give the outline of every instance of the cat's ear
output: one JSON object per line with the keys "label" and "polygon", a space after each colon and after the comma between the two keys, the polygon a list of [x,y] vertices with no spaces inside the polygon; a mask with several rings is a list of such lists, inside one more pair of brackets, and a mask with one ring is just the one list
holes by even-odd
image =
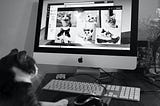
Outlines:
{"label": "cat's ear", "polygon": [[27,52],[25,51],[20,51],[17,56],[17,61],[18,59],[19,63],[22,63],[26,61],[27,56]]}
{"label": "cat's ear", "polygon": [[10,53],[9,54],[9,55],[13,55],[18,54],[18,49],[16,48],[14,49],[12,49]]}

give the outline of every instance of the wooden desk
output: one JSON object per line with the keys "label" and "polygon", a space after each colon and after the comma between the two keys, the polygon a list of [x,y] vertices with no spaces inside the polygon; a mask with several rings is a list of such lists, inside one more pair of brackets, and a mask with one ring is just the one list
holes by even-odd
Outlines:
{"label": "wooden desk", "polygon": [[[158,88],[149,83],[145,80],[144,79],[141,74],[134,71],[120,71],[122,72],[118,72],[114,73],[114,80],[108,83],[109,84],[123,85],[126,86],[140,87],[142,92],[141,93],[140,101],[138,102],[126,100],[115,99],[111,99],[110,105],[108,106],[160,106],[160,92],[144,92],[147,91],[151,91],[158,90]],[[49,74],[46,74],[39,87],[36,92],[37,95],[39,100],[47,101],[51,101],[53,102],[64,98],[68,98],[69,100],[69,102],[73,102],[74,97],[78,95],[77,94],[65,93],[52,91],[42,90],[41,88],[46,84],[52,79],[55,78],[56,74],[51,73],[47,73]],[[87,77],[86,78],[82,78],[80,79],[86,80],[86,79],[90,82],[96,81],[95,80],[95,79]],[[70,77],[74,74],[67,74],[67,77]],[[79,79],[81,76],[77,77],[75,77]]]}

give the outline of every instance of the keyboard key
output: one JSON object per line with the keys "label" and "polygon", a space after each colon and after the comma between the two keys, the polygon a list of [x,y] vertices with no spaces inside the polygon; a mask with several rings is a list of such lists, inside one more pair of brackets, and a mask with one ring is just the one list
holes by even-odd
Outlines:
{"label": "keyboard key", "polygon": [[117,95],[113,95],[113,97],[117,98],[119,96]]}
{"label": "keyboard key", "polygon": [[135,88],[135,94],[134,99],[138,101],[140,100],[140,89],[139,88]]}
{"label": "keyboard key", "polygon": [[129,99],[134,99],[134,96],[135,88],[131,88],[130,92]]}
{"label": "keyboard key", "polygon": [[123,86],[120,93],[120,98],[125,98],[125,97],[124,94],[125,96],[125,91],[126,87]]}
{"label": "keyboard key", "polygon": [[130,87],[126,87],[125,93],[124,96],[127,100],[128,99],[130,90]]}
{"label": "keyboard key", "polygon": [[105,89],[110,90],[111,89],[111,85],[107,85],[107,88]]}
{"label": "keyboard key", "polygon": [[113,96],[113,92],[109,92],[108,96],[111,97]]}
{"label": "keyboard key", "polygon": [[115,85],[112,85],[111,88],[111,90],[115,90]]}
{"label": "keyboard key", "polygon": [[119,91],[120,87],[121,86],[116,86],[115,89],[115,91]]}

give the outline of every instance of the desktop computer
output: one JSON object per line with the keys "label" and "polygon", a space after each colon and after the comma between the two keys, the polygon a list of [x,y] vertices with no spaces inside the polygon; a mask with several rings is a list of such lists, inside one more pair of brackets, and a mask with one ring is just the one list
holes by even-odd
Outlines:
{"label": "desktop computer", "polygon": [[[132,70],[136,68],[137,64],[137,38],[138,16],[138,0],[111,0],[107,1],[107,0],[102,1],[96,0],[40,0],[39,3],[38,10],[37,25],[34,49],[34,53],[33,55],[38,64],[43,64],[60,65],[81,67],[85,68],[86,67],[99,68],[116,69],[123,69]],[[89,73],[96,70],[89,70],[85,69],[80,69],[80,71],[85,73]]]}
{"label": "desktop computer", "polygon": [[34,53],[33,55],[37,62],[41,64],[65,65],[68,66],[91,67],[109,68],[120,69],[135,69],[137,64],[137,50],[136,46],[137,42],[137,33],[138,11],[138,0],[115,0],[111,3],[106,1],[101,1],[91,0],[93,1],[83,0],[40,0],[39,3],[38,13],[36,34],[35,41]]}

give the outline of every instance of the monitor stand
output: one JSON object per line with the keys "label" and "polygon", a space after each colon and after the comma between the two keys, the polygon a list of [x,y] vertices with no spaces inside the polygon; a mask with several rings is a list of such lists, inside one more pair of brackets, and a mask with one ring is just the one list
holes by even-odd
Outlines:
{"label": "monitor stand", "polygon": [[85,67],[78,67],[76,71],[76,74],[81,75],[88,75],[92,76],[96,78],[99,78],[100,76],[100,69],[99,68]]}
{"label": "monitor stand", "polygon": [[[89,78],[93,78],[100,83],[106,83],[104,84],[108,83],[112,83],[114,80],[114,76],[113,78],[114,73],[112,72],[117,72],[117,69],[105,69],[105,70],[101,68],[97,68],[87,67],[78,67],[76,70],[76,75],[80,76],[78,75],[85,76],[80,78],[82,79],[80,80],[85,80],[86,78],[85,77],[87,76],[87,80],[89,80]],[[89,76],[91,77],[88,77]]]}

